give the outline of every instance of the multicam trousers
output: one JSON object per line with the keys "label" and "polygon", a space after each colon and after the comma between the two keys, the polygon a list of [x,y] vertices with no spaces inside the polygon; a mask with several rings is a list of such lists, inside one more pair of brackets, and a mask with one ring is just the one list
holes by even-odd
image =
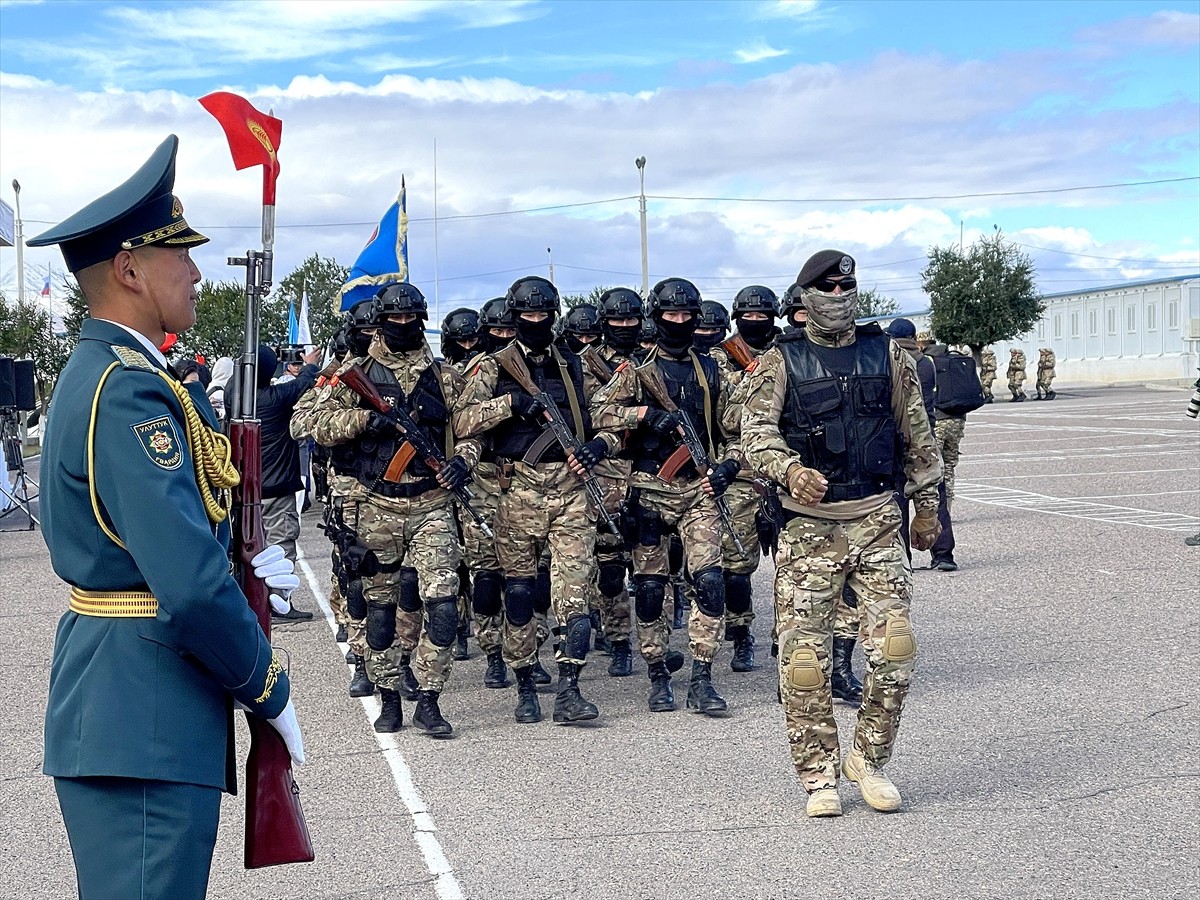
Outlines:
{"label": "multicam trousers", "polygon": [[[721,526],[722,566],[726,573],[750,576],[756,571],[760,563],[761,553],[756,517],[759,509],[759,496],[749,480],[738,478],[731,483],[724,496],[730,508],[733,525],[746,552],[745,556],[739,554],[727,530]],[[725,618],[727,628],[752,624],[756,616],[752,605],[744,611],[735,611],[727,606]]]}
{"label": "multicam trousers", "polygon": [[915,644],[910,622],[911,576],[905,565],[900,532],[900,509],[893,500],[861,519],[843,522],[798,515],[791,519],[780,538],[775,586],[775,597],[779,645],[779,681],[793,763],[807,792],[836,785],[839,766],[839,745],[830,687],[831,658],[835,613],[844,582],[848,580],[858,598],[861,621],[859,635],[868,665],[853,745],[875,766],[883,766],[890,758],[914,668]]}
{"label": "multicam trousers", "polygon": [[[593,592],[591,604],[599,611],[603,634],[611,641],[629,641],[632,624],[631,602],[625,580],[629,562],[629,552],[623,535],[614,533],[598,523],[595,553],[596,570],[592,577]],[[620,507],[627,494],[630,467],[627,461],[606,459],[597,466],[595,473],[603,491],[605,508],[615,522],[620,522]]]}
{"label": "multicam trousers", "polygon": [[960,447],[965,427],[965,418],[944,418],[936,420],[934,427],[943,462],[943,479],[946,487],[948,507],[954,499],[955,470],[960,458]]}
{"label": "multicam trousers", "polygon": [[[381,688],[396,689],[400,678],[400,657],[407,652],[413,654],[412,666],[420,689],[440,692],[446,684],[452,665],[453,632],[444,642],[435,642],[430,633],[427,603],[448,599],[456,604],[459,584],[457,570],[461,555],[449,496],[441,490],[412,499],[393,499],[370,495],[358,507],[357,526],[359,541],[375,554],[385,571],[363,578],[364,597],[368,603],[383,603],[395,608],[396,634],[390,648],[376,651],[364,642],[364,654],[371,679]],[[416,570],[419,598],[406,609],[401,604],[401,572],[396,564],[403,563]]]}
{"label": "multicam trousers", "polygon": [[[464,559],[473,577],[481,570],[500,571],[500,565],[497,559],[494,538],[488,536],[463,509],[457,513],[462,526]],[[495,480],[495,464],[481,463],[473,471],[474,483],[471,489],[473,496],[472,505],[495,531],[495,517],[500,498],[500,489]],[[484,653],[490,653],[501,647],[504,625],[503,611],[493,614],[483,614],[472,610],[477,642]]]}
{"label": "multicam trousers", "polygon": [[[551,601],[553,613],[561,628],[573,617],[589,615],[596,534],[596,512],[590,508],[582,481],[571,473],[566,463],[544,463],[534,467],[516,461],[510,485],[502,492],[495,518],[495,552],[506,578],[536,579],[539,558],[548,548],[550,557]],[[518,626],[509,619],[504,640],[504,658],[514,669],[533,665],[538,645],[536,618]],[[584,659],[566,657],[563,646],[558,646],[555,654],[559,662],[583,665]]]}
{"label": "multicam trousers", "polygon": [[[643,528],[631,551],[634,576],[649,575],[666,577],[670,575],[669,550],[671,531],[677,532],[682,542],[685,559],[685,569],[689,578],[721,564],[721,526],[715,503],[702,489],[698,478],[679,487],[664,485],[655,478],[634,473],[632,486],[638,489],[641,515],[661,522],[657,543],[648,543],[647,529]],[[714,617],[703,612],[697,602],[693,601],[688,622],[689,650],[695,660],[712,663],[720,646],[724,631],[724,616]],[[671,621],[665,614],[652,621],[644,621],[639,613],[637,620],[637,631],[641,653],[648,663],[660,662],[666,653]]]}

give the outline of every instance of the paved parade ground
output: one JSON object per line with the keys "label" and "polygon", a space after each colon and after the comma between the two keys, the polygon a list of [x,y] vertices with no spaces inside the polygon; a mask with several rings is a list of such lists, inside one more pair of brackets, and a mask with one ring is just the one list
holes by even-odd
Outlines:
{"label": "paved parade ground", "polygon": [[[769,655],[772,565],[766,561],[755,579],[759,671],[730,673],[727,646],[713,668],[716,685],[730,702],[731,717],[711,720],[682,710],[687,684],[676,676],[677,713],[649,714],[645,664],[636,656],[633,678],[608,678],[606,656],[591,657],[581,687],[602,711],[591,726],[515,725],[515,691],[483,688],[484,659],[472,640],[472,660],[457,664],[441,704],[456,737],[438,743],[408,725],[397,735],[376,736],[370,724],[377,706],[346,697],[348,670],[325,618],[329,552],[314,509],[304,517],[301,606],[320,610],[312,623],[276,628],[276,644],[287,650],[309,763],[297,775],[318,858],[314,864],[246,872],[241,863],[243,796],[226,798],[210,889],[213,898],[688,898],[1178,898],[1200,893],[1200,780],[1197,640],[1200,636],[1200,549],[1183,541],[1200,530],[1200,425],[1184,417],[1190,390],[1064,386],[1055,402],[996,403],[970,415],[957,476],[955,574],[916,569],[913,616],[918,638],[917,673],[889,773],[904,794],[904,807],[892,816],[871,811],[844,781],[842,818],[810,820],[789,758]],[[73,897],[73,870],[51,782],[41,775],[41,727],[55,623],[68,602],[40,535],[18,514],[0,520],[0,772],[0,897]],[[842,738],[848,744],[855,711],[838,704]]]}

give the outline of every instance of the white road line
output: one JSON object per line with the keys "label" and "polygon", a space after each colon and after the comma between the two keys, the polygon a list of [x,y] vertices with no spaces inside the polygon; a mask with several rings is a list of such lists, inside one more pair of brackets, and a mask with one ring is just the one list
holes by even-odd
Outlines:
{"label": "white road line", "polygon": [[1186,489],[1184,490],[1153,492],[1117,495],[1106,495],[1084,496],[1072,498],[1079,500],[1098,500],[1132,498],[1137,498],[1155,496],[1162,496],[1184,494],[1200,493],[1200,489]]}
{"label": "white road line", "polygon": [[1039,478],[1079,477],[1101,477],[1119,475],[1156,474],[1170,472],[1196,471],[1194,466],[1176,468],[1166,468],[1150,470],[1101,471],[1066,473],[1028,473],[1016,475],[994,475],[974,474],[973,477],[977,479],[984,479],[988,481]]}
{"label": "white road line", "polygon": [[[411,818],[414,839],[424,859],[427,869],[435,878],[435,889],[440,900],[465,900],[466,895],[456,878],[438,838],[436,825],[432,815],[415,784],[411,772],[393,734],[375,734],[376,740],[389,767],[398,793]],[[322,585],[305,558],[301,548],[297,547],[298,563],[315,598],[323,611],[328,627],[336,636],[337,624]],[[379,701],[373,696],[360,699],[369,723],[373,722],[380,712]],[[343,656],[345,652],[341,644],[334,644]]]}
{"label": "white road line", "polygon": [[984,504],[1033,511],[1077,519],[1190,533],[1195,533],[1200,526],[1200,516],[1155,511],[1070,499],[1059,498],[1048,495],[991,485],[967,482],[957,482],[954,496]]}
{"label": "white road line", "polygon": [[1118,435],[1172,437],[1181,436],[1186,437],[1195,435],[1195,430],[1187,428],[1186,425],[1173,429],[1161,428],[1157,429],[1147,428],[1122,428],[1103,426],[1065,425],[1047,425],[1024,422],[1013,423],[981,422],[978,427],[999,429],[1008,431],[1101,433],[1109,436]]}

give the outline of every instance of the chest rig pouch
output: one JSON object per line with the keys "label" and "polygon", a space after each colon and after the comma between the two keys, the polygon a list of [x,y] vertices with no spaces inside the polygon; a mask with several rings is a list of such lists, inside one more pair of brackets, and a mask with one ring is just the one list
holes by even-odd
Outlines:
{"label": "chest rig pouch", "polygon": [[806,466],[820,471],[830,482],[824,499],[828,502],[856,500],[893,489],[897,467],[899,434],[891,409],[891,378],[887,360],[888,338],[875,326],[859,326],[854,344],[844,348],[816,348],[802,332],[786,335],[777,342],[786,363],[787,391],[779,427],[788,447],[797,453]]}
{"label": "chest rig pouch", "polygon": [[[573,354],[556,357],[551,351],[538,358],[525,356],[524,362],[533,382],[547,397],[551,398],[562,413],[565,420],[573,425],[577,436],[584,441],[591,428],[586,405],[582,396],[582,366],[578,357]],[[545,429],[542,420],[532,421],[513,416],[492,429],[489,441],[485,448],[484,459],[502,464],[523,458]],[[528,393],[503,365],[499,365],[494,397],[509,393],[523,394]],[[549,443],[539,457],[538,463],[565,462],[567,456],[556,440]],[[514,344],[499,352],[521,353]]]}
{"label": "chest rig pouch", "polygon": [[[715,431],[716,405],[719,389],[719,371],[716,363],[706,355],[692,353],[682,359],[675,359],[661,353],[643,365],[658,365],[669,397],[676,407],[687,414],[704,441],[710,457],[715,459],[717,444]],[[638,428],[623,456],[627,454],[632,460],[636,471],[656,474],[664,463],[681,444],[678,435],[663,436],[644,426]],[[694,464],[689,460],[677,473],[684,480],[696,479],[698,475]],[[643,401],[657,410],[663,408],[645,388]]]}
{"label": "chest rig pouch", "polygon": [[[417,425],[424,431],[430,442],[439,447],[446,446],[449,411],[441,391],[436,362],[429,365],[420,375],[410,395],[406,395],[391,369],[372,359],[365,368],[367,375],[387,402],[394,408],[404,407]],[[412,498],[438,487],[434,473],[418,454],[409,462],[406,473],[413,480],[400,483],[384,481],[383,475],[396,452],[404,442],[404,436],[398,430],[392,435],[377,437],[365,437],[355,442],[352,474],[373,493],[392,498]]]}

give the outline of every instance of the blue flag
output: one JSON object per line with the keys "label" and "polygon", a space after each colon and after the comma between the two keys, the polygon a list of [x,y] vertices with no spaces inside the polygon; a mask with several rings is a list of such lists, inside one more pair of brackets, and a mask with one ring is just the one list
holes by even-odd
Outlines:
{"label": "blue flag", "polygon": [[298,322],[294,305],[293,303],[289,302],[288,329],[288,341],[289,345],[296,346],[298,343]]}
{"label": "blue flag", "polygon": [[401,190],[397,199],[386,212],[357,259],[340,293],[340,311],[347,311],[361,301],[370,299],[383,287],[408,281],[406,187],[402,176]]}

